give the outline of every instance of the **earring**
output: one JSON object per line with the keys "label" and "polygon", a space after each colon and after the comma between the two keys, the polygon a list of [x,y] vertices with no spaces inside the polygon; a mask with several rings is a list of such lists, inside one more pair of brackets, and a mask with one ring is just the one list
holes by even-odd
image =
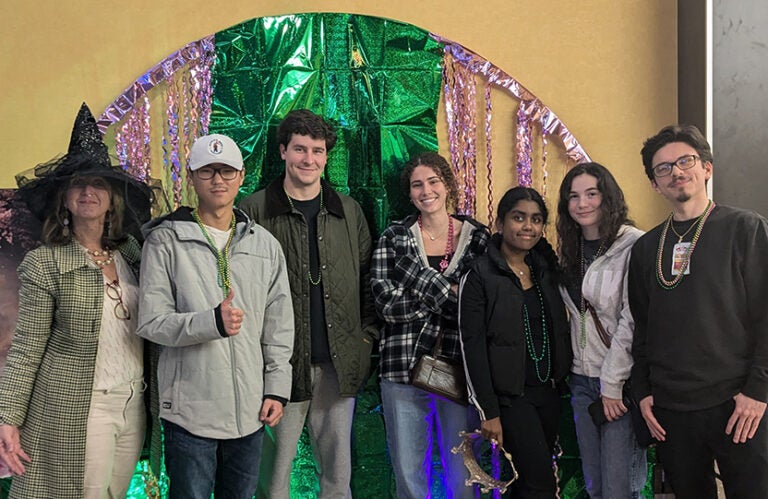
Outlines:
{"label": "earring", "polygon": [[110,213],[108,210],[105,215],[104,230],[104,237],[110,237],[111,222],[110,217]]}
{"label": "earring", "polygon": [[63,226],[62,233],[64,237],[69,237],[70,235],[70,230],[69,228],[70,222],[68,213],[63,220],[62,223]]}

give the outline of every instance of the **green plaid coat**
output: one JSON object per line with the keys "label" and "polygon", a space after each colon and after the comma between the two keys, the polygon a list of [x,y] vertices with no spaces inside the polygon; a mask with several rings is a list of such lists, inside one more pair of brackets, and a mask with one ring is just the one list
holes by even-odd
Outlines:
{"label": "green plaid coat", "polygon": [[[20,427],[22,447],[32,459],[23,475],[13,479],[10,497],[72,499],[82,498],[87,422],[90,404],[103,301],[103,278],[100,270],[90,267],[82,250],[73,242],[67,245],[43,246],[28,253],[17,270],[20,280],[18,321],[0,387],[0,422]],[[136,271],[140,260],[140,248],[135,239],[131,238],[118,249],[130,266]]]}

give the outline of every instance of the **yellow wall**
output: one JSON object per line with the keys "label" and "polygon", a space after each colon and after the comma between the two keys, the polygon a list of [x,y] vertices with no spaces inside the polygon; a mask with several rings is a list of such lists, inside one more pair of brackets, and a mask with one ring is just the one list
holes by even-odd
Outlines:
{"label": "yellow wall", "polygon": [[[612,169],[627,195],[631,215],[643,229],[653,226],[667,209],[650,188],[642,170],[639,153],[643,139],[677,118],[676,7],[671,0],[488,0],[482,4],[458,0],[412,2],[408,0],[275,0],[214,2],[197,0],[152,2],[145,0],[122,2],[87,0],[41,0],[36,2],[5,0],[0,43],[0,155],[0,187],[14,187],[13,174],[47,160],[66,149],[72,121],[81,101],[87,101],[95,113],[100,113],[123,89],[160,60],[187,43],[250,18],[298,12],[348,12],[385,17],[411,23],[455,41],[486,58],[517,79],[559,115],[593,158]],[[502,149],[510,126],[500,123],[494,134],[495,147]],[[496,189],[496,200],[511,181],[509,175],[500,175]],[[553,195],[562,172],[553,170],[549,188]]]}

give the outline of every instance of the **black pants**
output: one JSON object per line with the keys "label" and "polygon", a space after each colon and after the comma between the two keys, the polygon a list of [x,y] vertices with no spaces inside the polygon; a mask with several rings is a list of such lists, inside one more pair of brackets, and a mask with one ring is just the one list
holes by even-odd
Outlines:
{"label": "black pants", "polygon": [[552,459],[557,433],[560,410],[560,400],[556,389],[548,385],[533,387],[526,387],[526,392],[523,396],[512,399],[500,407],[500,418],[505,449],[512,454],[513,460],[520,477],[510,488],[509,497],[523,499],[551,499],[555,497],[557,488]]}
{"label": "black pants", "polygon": [[768,497],[768,434],[766,430],[766,418],[768,414],[764,415],[753,438],[742,444],[733,444],[732,436],[725,433],[727,422],[734,410],[735,403],[732,399],[716,407],[697,411],[674,411],[657,407],[653,409],[655,416],[666,432],[666,441],[659,444],[658,455],[677,499],[717,499],[717,494],[713,460],[717,461],[727,499],[763,499]]}

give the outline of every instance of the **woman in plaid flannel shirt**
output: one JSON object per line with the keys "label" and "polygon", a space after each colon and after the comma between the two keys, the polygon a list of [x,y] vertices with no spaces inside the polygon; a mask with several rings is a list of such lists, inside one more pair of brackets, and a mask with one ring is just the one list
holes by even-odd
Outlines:
{"label": "woman in plaid flannel shirt", "polygon": [[384,322],[380,343],[380,371],[382,398],[388,445],[394,469],[398,498],[420,498],[429,497],[433,426],[436,425],[444,473],[443,484],[447,497],[474,497],[473,490],[463,485],[467,475],[460,455],[452,454],[451,449],[458,441],[458,432],[467,428],[467,408],[410,385],[411,371],[422,355],[432,352],[439,332],[443,333],[440,355],[461,363],[461,352],[457,328],[457,293],[459,280],[470,262],[485,252],[489,236],[488,228],[467,216],[449,215],[448,208],[456,205],[458,190],[456,180],[447,161],[437,153],[427,152],[411,159],[402,170],[401,181],[418,213],[394,223],[383,232],[373,256],[371,275],[373,294],[378,315]]}

